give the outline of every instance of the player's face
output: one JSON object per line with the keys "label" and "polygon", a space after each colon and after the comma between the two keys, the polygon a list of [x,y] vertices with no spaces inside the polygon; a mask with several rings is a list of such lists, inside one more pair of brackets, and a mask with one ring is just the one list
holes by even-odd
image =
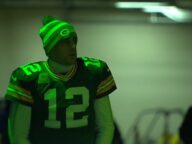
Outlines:
{"label": "player's face", "polygon": [[70,65],[75,63],[77,58],[76,43],[75,37],[73,37],[75,36],[71,37],[65,40],[60,41],[52,51],[51,50],[50,58],[54,60],[59,63],[67,65]]}

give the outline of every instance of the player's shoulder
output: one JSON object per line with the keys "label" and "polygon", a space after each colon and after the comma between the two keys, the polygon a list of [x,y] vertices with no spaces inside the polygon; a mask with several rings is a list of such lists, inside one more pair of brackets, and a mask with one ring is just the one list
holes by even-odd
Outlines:
{"label": "player's shoulder", "polygon": [[32,80],[36,78],[39,72],[41,72],[42,68],[42,62],[44,61],[35,61],[37,62],[32,62],[18,66],[17,68],[13,70],[12,75],[13,76],[16,78],[21,79],[27,81],[28,81]]}
{"label": "player's shoulder", "polygon": [[106,66],[106,62],[103,60],[95,58],[89,57],[81,57],[81,59],[83,62],[84,66],[86,66],[89,70],[93,70],[98,72],[101,71],[102,71],[102,69]]}

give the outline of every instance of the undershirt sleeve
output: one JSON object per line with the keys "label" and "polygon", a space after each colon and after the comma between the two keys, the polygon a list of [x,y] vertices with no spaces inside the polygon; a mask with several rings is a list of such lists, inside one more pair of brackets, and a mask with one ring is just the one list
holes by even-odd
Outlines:
{"label": "undershirt sleeve", "polygon": [[96,129],[97,133],[96,140],[96,144],[111,144],[113,139],[114,131],[114,124],[112,112],[111,106],[108,94],[107,96],[103,97],[99,99],[95,100],[94,109],[95,107],[96,121]]}
{"label": "undershirt sleeve", "polygon": [[16,102],[12,102],[10,106],[10,111],[9,115],[8,124],[9,130],[8,128],[9,137],[11,144],[31,144],[28,138],[30,126],[31,114],[31,107],[21,104],[20,104]]}

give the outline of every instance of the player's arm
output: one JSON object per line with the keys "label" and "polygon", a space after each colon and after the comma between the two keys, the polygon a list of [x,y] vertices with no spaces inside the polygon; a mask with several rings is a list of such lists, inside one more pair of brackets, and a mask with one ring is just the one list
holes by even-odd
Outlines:
{"label": "player's arm", "polygon": [[10,79],[5,96],[5,98],[8,104],[9,104],[9,108],[8,127],[9,139],[11,143],[12,144],[29,144],[27,133],[28,135],[28,133],[30,121],[29,122],[31,113],[30,110],[30,109],[33,104],[33,98],[31,93],[32,89],[32,81],[31,77],[24,72],[21,68],[18,68],[12,72]]}
{"label": "player's arm", "polygon": [[9,135],[10,143],[13,144],[30,144],[30,142],[28,138],[30,126],[31,112],[31,107],[20,104],[16,102],[11,102],[10,109],[8,125],[9,129]]}
{"label": "player's arm", "polygon": [[95,100],[94,109],[95,107],[96,121],[96,127],[97,133],[96,144],[111,144],[113,139],[114,131],[114,123],[112,113],[110,101],[108,96],[106,96],[99,99]]}
{"label": "player's arm", "polygon": [[113,92],[113,91],[117,89],[113,76],[107,64],[103,61],[101,61],[100,66],[100,71],[98,77],[99,82],[98,80],[97,92],[95,102],[96,123],[97,129],[97,133],[96,144],[111,144],[113,139],[114,129],[114,123],[112,113],[111,106],[109,98],[109,94]]}

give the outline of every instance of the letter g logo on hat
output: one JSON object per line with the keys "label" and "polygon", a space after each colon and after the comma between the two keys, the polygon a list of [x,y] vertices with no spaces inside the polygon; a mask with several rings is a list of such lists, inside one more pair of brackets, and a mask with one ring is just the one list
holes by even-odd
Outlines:
{"label": "letter g logo on hat", "polygon": [[70,34],[70,30],[68,29],[64,29],[60,31],[60,35],[64,37],[68,36]]}

